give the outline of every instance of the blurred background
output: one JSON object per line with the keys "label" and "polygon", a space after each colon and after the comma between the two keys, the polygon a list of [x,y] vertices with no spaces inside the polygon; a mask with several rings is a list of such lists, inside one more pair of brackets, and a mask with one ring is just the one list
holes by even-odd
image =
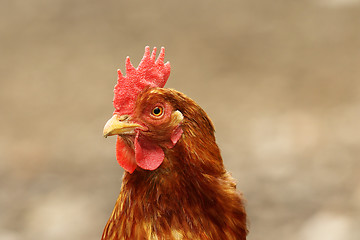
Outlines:
{"label": "blurred background", "polygon": [[136,66],[140,60],[146,45],[166,48],[166,59],[172,63],[172,71],[167,86],[183,92],[198,102],[213,120],[226,167],[238,181],[238,188],[246,196],[250,227],[249,240],[320,240],[360,240],[360,103],[360,0],[307,0],[303,1],[229,0],[224,1],[186,0],[182,1],[56,0],[2,0],[0,14],[0,240],[27,240],[100,239],[103,228],[112,210],[119,192],[123,171],[115,159],[115,138],[103,139],[102,133],[103,126],[113,112],[112,100],[117,68],[124,69],[125,57],[129,55]]}

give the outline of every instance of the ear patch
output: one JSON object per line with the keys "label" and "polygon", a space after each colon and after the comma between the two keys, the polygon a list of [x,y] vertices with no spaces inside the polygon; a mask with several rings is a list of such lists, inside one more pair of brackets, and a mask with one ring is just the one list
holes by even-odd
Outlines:
{"label": "ear patch", "polygon": [[173,148],[181,137],[183,132],[182,127],[181,129],[181,124],[184,118],[182,113],[178,110],[177,110],[171,114],[171,125],[176,126],[172,132],[170,137],[171,143],[166,145],[169,148]]}
{"label": "ear patch", "polygon": [[171,139],[172,145],[170,148],[174,147],[180,138],[181,138],[183,131],[180,125],[178,125],[173,131],[171,135]]}

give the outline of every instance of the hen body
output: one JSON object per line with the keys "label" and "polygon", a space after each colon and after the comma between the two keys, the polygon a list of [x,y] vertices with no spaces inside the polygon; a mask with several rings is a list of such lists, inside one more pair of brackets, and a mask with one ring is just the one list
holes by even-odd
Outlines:
{"label": "hen body", "polygon": [[[230,239],[245,240],[247,234],[246,215],[241,195],[236,190],[236,185],[233,179],[225,170],[220,152],[215,140],[213,125],[206,113],[193,101],[181,93],[174,90],[161,88],[148,88],[143,90],[137,98],[134,113],[131,120],[146,126],[147,130],[142,133],[144,138],[160,147],[164,153],[164,159],[160,166],[153,170],[147,170],[137,167],[133,173],[125,172],[123,178],[121,190],[113,211],[106,225],[102,236],[102,240],[171,239],[210,239],[223,240]],[[171,111],[168,118],[159,123],[146,120],[143,116],[148,114],[149,109],[154,109],[159,103],[164,104],[167,111]],[[125,134],[120,136],[126,156],[132,157],[135,148],[133,135]],[[170,147],[171,139],[171,132],[178,123],[174,117],[177,111],[182,114],[181,125],[182,133],[175,145]]]}

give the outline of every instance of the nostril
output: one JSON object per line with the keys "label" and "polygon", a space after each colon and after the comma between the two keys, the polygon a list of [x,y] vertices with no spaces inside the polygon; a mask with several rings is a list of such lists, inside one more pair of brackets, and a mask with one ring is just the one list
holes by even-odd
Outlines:
{"label": "nostril", "polygon": [[128,119],[129,117],[129,115],[123,115],[119,116],[118,120],[120,121],[124,121]]}

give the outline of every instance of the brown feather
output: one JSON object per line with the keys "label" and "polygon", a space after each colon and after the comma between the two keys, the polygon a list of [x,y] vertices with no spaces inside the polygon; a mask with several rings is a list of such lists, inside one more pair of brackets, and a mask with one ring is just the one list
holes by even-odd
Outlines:
{"label": "brown feather", "polygon": [[[124,173],[121,190],[112,214],[104,230],[102,240],[124,239],[218,239],[229,239],[245,240],[247,233],[246,214],[241,196],[236,190],[236,185],[233,179],[225,170],[218,146],[215,141],[213,125],[206,113],[192,100],[175,90],[159,88],[152,88],[144,91],[138,98],[136,111],[140,114],[146,105],[155,101],[168,101],[172,106],[174,111],[178,110],[185,116],[182,125],[183,133],[181,138],[173,148],[166,148],[164,144],[171,126],[158,126],[151,129],[149,137],[158,142],[165,152],[165,158],[160,167],[152,171],[144,170],[138,167],[133,174]],[[127,141],[130,145],[132,141]]]}

